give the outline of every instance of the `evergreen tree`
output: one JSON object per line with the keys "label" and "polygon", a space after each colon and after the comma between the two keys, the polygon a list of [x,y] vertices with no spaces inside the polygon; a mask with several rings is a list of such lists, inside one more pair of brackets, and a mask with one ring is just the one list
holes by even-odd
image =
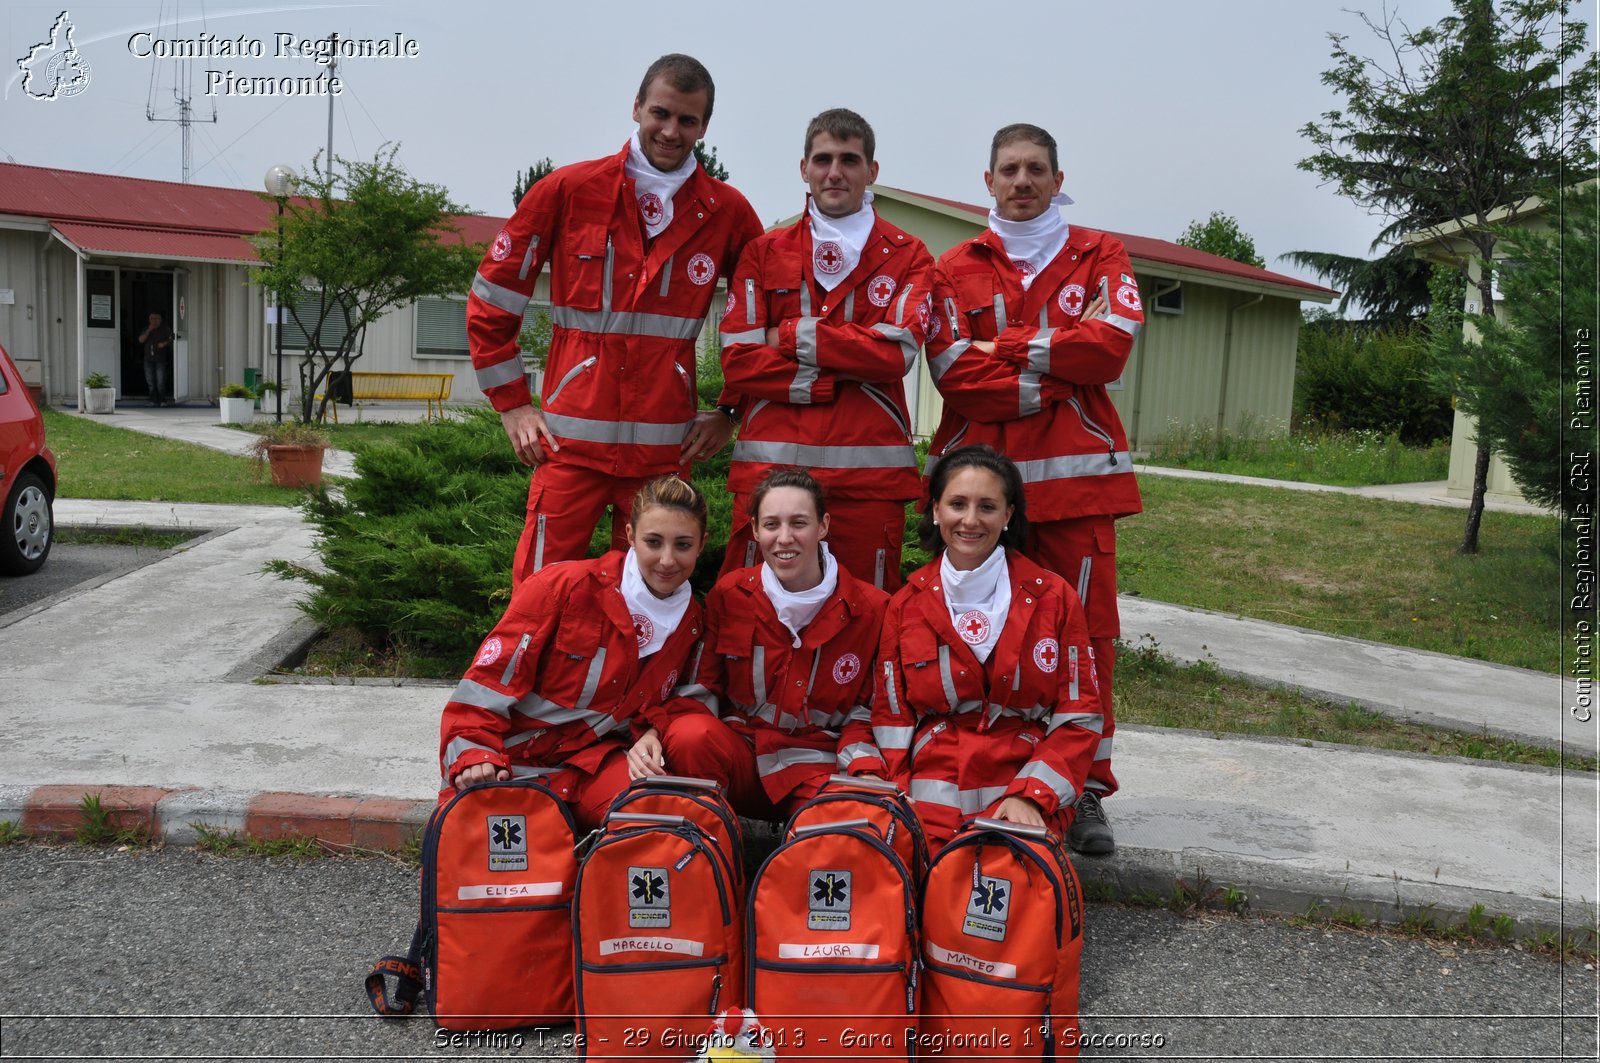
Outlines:
{"label": "evergreen tree", "polygon": [[513,193],[513,208],[519,205],[526,192],[535,184],[544,177],[552,173],[555,167],[551,158],[547,156],[526,170],[518,172]]}
{"label": "evergreen tree", "polygon": [[1257,252],[1252,238],[1241,230],[1237,219],[1220,211],[1215,211],[1203,222],[1193,221],[1176,240],[1178,244],[1213,254],[1259,268],[1265,268],[1265,262]]}

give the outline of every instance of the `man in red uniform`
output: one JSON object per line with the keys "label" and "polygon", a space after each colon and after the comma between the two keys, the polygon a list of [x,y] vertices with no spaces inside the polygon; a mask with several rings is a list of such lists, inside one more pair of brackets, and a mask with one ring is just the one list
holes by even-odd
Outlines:
{"label": "man in red uniform", "polygon": [[873,130],[860,115],[842,108],[820,113],[808,126],[800,172],[810,190],[806,212],[795,225],[765,234],[747,247],[733,275],[722,329],[725,399],[737,396],[741,417],[740,437],[733,450],[728,489],[734,494],[734,522],[722,573],[756,564],[746,497],[773,466],[802,466],[823,486],[833,518],[829,541],[833,554],[853,577],[887,590],[899,587],[905,504],[919,495],[920,485],[903,382],[919,354],[930,309],[932,258],[922,242],[875,215],[868,187],[878,176]]}
{"label": "man in red uniform", "polygon": [[[513,566],[516,583],[550,562],[582,558],[605,506],[613,509],[613,548],[622,548],[630,500],[644,482],[663,473],[687,473],[689,461],[720,451],[732,433],[734,409],[698,411],[696,347],[720,275],[727,277],[744,246],[763,228],[742,194],[700,169],[692,148],[705,135],[714,103],[714,83],[703,65],[689,56],[671,53],[648,68],[634,102],[635,134],[617,155],[562,167],[531,187],[488,251],[472,284],[467,313],[470,350],[477,382],[501,417],[518,458],[533,467],[525,527]],[[553,335],[544,370],[541,404],[534,407],[516,340],[539,273],[550,262]]]}
{"label": "man in red uniform", "polygon": [[935,282],[936,327],[930,326],[928,353],[931,374],[945,401],[944,415],[930,447],[930,464],[955,447],[984,442],[1014,460],[1022,472],[1030,524],[1028,555],[1075,587],[1086,612],[1101,705],[1100,742],[1067,841],[1082,853],[1110,853],[1114,837],[1100,801],[1118,788],[1112,772],[1114,639],[1120,632],[1116,595],[1114,520],[1142,509],[1125,433],[1105,386],[1121,376],[1143,318],[1139,292],[1122,242],[1108,234],[1066,224],[1055,206],[1072,201],[1059,193],[1063,182],[1055,139],[1038,126],[1018,124],[997,131],[985,180],[995,201],[986,231],[940,257]]}

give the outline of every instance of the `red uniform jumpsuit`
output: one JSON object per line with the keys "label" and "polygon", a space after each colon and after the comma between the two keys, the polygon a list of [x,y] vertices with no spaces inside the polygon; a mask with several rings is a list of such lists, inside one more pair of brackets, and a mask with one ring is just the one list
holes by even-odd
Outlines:
{"label": "red uniform jumpsuit", "polygon": [[723,575],[707,597],[704,637],[697,668],[672,704],[665,745],[667,764],[671,773],[718,779],[742,814],[769,820],[787,816],[816,793],[831,774],[848,772],[857,758],[882,759],[871,739],[868,704],[872,691],[873,663],[888,595],[839,568],[837,588],[801,632],[800,647],[780,620],[763,586],[760,565]]}
{"label": "red uniform jumpsuit", "polygon": [[600,558],[553,565],[517,585],[505,613],[485,641],[445,707],[441,725],[441,803],[452,795],[455,776],[472,765],[486,763],[511,770],[513,777],[539,777],[570,805],[581,828],[597,827],[615,795],[629,784],[626,759],[631,719],[641,715],[649,725],[665,729],[664,703],[670,698],[700,634],[700,606],[693,601],[662,647],[641,663],[633,619],[619,588],[626,554],[613,551]]}
{"label": "red uniform jumpsuit", "polygon": [[[930,473],[938,457],[965,444],[987,443],[1016,462],[1023,476],[1030,529],[1029,555],[1074,585],[1086,610],[1106,727],[1088,785],[1105,797],[1118,788],[1111,767],[1114,724],[1112,701],[1115,637],[1120,634],[1115,568],[1115,518],[1142,511],[1123,425],[1104,385],[1119,379],[1144,318],[1139,293],[1122,242],[1108,234],[1074,226],[1063,249],[1025,291],[999,237],[988,230],[942,255],[936,273],[936,306],[941,322],[928,344],[929,370],[944,399],[945,412],[930,448]],[[1099,294],[1103,277],[1109,301],[1107,317],[1081,321],[1082,309]],[[994,354],[970,348],[973,340],[995,340]]]}
{"label": "red uniform jumpsuit", "polygon": [[[741,403],[740,437],[733,450],[728,489],[734,494],[734,521],[722,571],[724,575],[757,561],[745,498],[774,465],[807,468],[824,489],[831,514],[830,551],[852,575],[884,589],[898,586],[906,503],[919,496],[920,482],[902,381],[918,357],[928,316],[933,261],[923,243],[877,216],[855,269],[830,292],[815,283],[809,215],[793,226],[768,233],[748,246],[730,283],[729,304],[721,325],[726,399]],[[767,328],[778,328],[777,345],[767,345]]]}
{"label": "red uniform jumpsuit", "polygon": [[697,412],[696,340],[704,330],[718,275],[728,276],[744,245],[763,229],[743,195],[697,168],[673,198],[673,222],[648,242],[631,182],[625,174],[626,147],[615,156],[562,167],[532,186],[490,247],[472,284],[467,310],[470,352],[478,383],[496,410],[504,412],[532,401],[516,340],[541,267],[550,262],[553,335],[544,370],[541,404],[547,424],[561,446],[536,469],[530,484],[527,521],[513,571],[518,582],[550,561],[582,558],[604,506],[614,506],[612,547],[625,549],[624,526],[633,495],[645,480],[667,473],[686,472],[679,458],[683,439]]}
{"label": "red uniform jumpsuit", "polygon": [[1074,590],[1058,576],[1015,553],[1007,553],[1012,598],[1007,618],[987,661],[982,663],[954,629],[942,590],[938,559],[919,569],[893,597],[884,620],[870,724],[882,761],[864,757],[851,762],[852,773],[875,772],[907,784],[931,845],[950,839],[965,820],[992,814],[1006,797],[1026,797],[1038,803],[1050,828],[1062,836],[1072,822],[1075,802],[1086,782],[1103,723],[1084,615]]}

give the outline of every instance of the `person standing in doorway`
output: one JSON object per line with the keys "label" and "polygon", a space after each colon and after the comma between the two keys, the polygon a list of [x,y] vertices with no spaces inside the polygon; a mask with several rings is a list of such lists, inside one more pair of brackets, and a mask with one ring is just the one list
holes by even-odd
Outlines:
{"label": "person standing in doorway", "polygon": [[142,344],[144,355],[143,365],[151,406],[173,406],[170,389],[172,332],[163,322],[162,314],[153,312],[149,314],[147,328],[139,334],[138,341]]}

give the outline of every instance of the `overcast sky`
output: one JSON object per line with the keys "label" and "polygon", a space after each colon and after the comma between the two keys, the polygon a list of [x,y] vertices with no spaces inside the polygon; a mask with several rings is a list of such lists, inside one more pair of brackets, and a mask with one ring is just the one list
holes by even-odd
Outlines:
{"label": "overcast sky", "polygon": [[[804,201],[798,166],[805,122],[823,108],[845,105],[861,112],[877,131],[882,183],[982,204],[988,139],[1004,123],[1029,120],[1050,129],[1061,143],[1070,222],[1170,240],[1215,209],[1235,215],[1272,268],[1304,276],[1276,258],[1296,248],[1364,255],[1381,224],[1295,167],[1310,149],[1299,128],[1340,103],[1319,81],[1330,64],[1329,31],[1346,33],[1363,52],[1376,44],[1354,11],[1379,12],[1381,0],[1133,0],[1006,5],[965,0],[807,5],[761,3],[642,4],[627,0],[525,4],[407,0],[372,4],[280,5],[227,1],[72,4],[67,10],[91,80],[72,98],[33,100],[23,90],[16,61],[45,39],[63,6],[9,0],[2,15],[5,96],[0,101],[0,157],[28,164],[178,181],[182,176],[179,125],[146,121],[147,104],[174,118],[174,62],[135,54],[152,50],[140,31],[193,43],[204,33],[260,44],[262,58],[220,56],[193,60],[193,182],[256,189],[274,162],[302,168],[327,139],[329,98],[229,95],[226,78],[312,78],[326,69],[305,58],[278,58],[278,34],[414,41],[416,57],[349,60],[338,67],[345,91],[334,99],[334,152],[369,158],[383,141],[399,141],[403,165],[420,178],[447,186],[457,200],[485,213],[508,215],[515,172],[547,154],[559,164],[614,153],[631,132],[631,103],[644,67],[662,52],[689,51],[710,67],[719,92],[707,139],[765,222],[795,213]],[[1417,28],[1449,11],[1448,0],[1389,0],[1389,8]]]}

